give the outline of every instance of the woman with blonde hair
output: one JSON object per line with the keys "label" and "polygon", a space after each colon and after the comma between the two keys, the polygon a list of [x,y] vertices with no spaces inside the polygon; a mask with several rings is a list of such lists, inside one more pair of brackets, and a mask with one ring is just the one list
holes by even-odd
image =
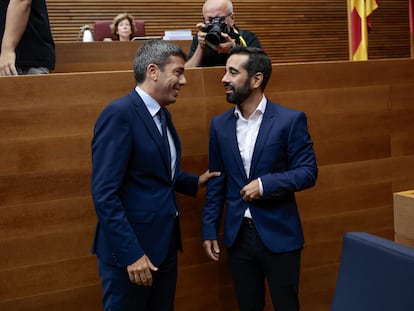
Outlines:
{"label": "woman with blonde hair", "polygon": [[122,13],[118,15],[114,18],[113,22],[110,26],[113,35],[117,37],[119,41],[129,41],[133,38],[136,31],[136,28],[133,16],[127,13]]}

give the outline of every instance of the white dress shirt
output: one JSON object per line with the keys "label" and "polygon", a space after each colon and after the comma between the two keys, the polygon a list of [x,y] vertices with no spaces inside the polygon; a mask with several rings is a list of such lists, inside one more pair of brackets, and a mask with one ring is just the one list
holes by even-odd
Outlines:
{"label": "white dress shirt", "polygon": [[[263,95],[262,99],[253,114],[247,119],[243,117],[237,105],[234,112],[237,119],[236,124],[236,130],[238,145],[245,172],[248,178],[250,176],[250,172],[251,162],[256,141],[262,121],[264,112],[266,107],[266,99],[264,95]],[[245,217],[252,218],[249,207],[247,208],[244,215]],[[263,194],[263,187],[261,181],[259,177],[259,180],[260,193]]]}

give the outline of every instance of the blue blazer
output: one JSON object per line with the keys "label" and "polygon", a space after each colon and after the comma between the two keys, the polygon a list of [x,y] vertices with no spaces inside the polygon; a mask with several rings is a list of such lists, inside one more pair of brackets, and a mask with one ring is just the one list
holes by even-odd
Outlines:
{"label": "blue blazer", "polygon": [[[176,131],[171,121],[171,116],[168,112],[167,122],[174,141],[177,153],[176,171],[172,180],[167,150],[162,137],[152,117],[138,93],[134,89],[129,95],[111,102],[101,113],[96,123],[92,143],[92,195],[98,219],[92,250],[105,263],[121,267],[127,266],[146,254],[154,265],[158,265],[164,260],[173,235],[177,233],[176,220],[178,209],[175,191],[190,195],[197,195],[198,176],[180,171],[181,145]],[[178,227],[178,248],[182,249]]]}
{"label": "blue blazer", "polygon": [[[236,119],[233,108],[212,119],[210,128],[209,167],[210,171],[222,171],[221,176],[209,179],[202,221],[202,240],[217,240],[223,208],[226,205],[224,229],[224,242],[227,247],[231,247],[235,241],[241,225],[245,210],[249,207],[259,235],[268,249],[274,253],[285,252],[302,248],[304,241],[302,227],[295,199],[294,192],[314,186],[317,178],[317,166],[312,141],[308,132],[306,116],[303,112],[293,110],[271,102],[267,101],[266,107],[254,149],[251,163],[250,176],[246,175],[240,154],[236,134]],[[240,190],[251,181],[260,177],[263,185],[263,199],[248,202],[243,201]]]}

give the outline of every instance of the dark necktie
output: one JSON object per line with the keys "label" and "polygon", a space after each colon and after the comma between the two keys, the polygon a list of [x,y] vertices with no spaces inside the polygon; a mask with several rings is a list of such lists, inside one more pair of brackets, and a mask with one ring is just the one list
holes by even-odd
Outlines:
{"label": "dark necktie", "polygon": [[168,159],[169,167],[171,166],[171,155],[169,141],[168,139],[167,128],[166,113],[165,108],[161,107],[158,113],[161,125],[162,135],[164,139],[164,142],[166,146],[168,155]]}

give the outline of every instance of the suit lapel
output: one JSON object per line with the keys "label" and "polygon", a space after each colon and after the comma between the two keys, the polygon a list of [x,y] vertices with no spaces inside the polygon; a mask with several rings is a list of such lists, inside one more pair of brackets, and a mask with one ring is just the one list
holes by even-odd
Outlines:
{"label": "suit lapel", "polygon": [[[166,148],[165,143],[153,119],[153,118],[149,112],[140,96],[139,96],[134,89],[129,95],[133,98],[133,102],[138,116],[144,125],[148,130],[148,132],[153,140],[154,140],[159,150],[162,155],[163,161],[169,173],[171,171],[170,167],[169,158],[167,152],[168,152]],[[171,131],[171,126],[170,129]]]}
{"label": "suit lapel", "polygon": [[245,171],[244,168],[243,162],[240,154],[240,150],[238,145],[237,134],[236,127],[237,129],[237,119],[234,114],[234,109],[233,109],[229,118],[228,122],[224,123],[226,124],[226,129],[225,127],[224,133],[228,133],[227,140],[228,140],[228,144],[230,148],[230,153],[233,155],[236,165],[240,170],[243,176],[247,179],[247,176]]}
{"label": "suit lapel", "polygon": [[173,139],[173,143],[175,147],[176,151],[175,171],[173,177],[174,175],[174,179],[177,175],[177,171],[179,167],[179,160],[181,157],[181,145],[178,134],[172,121],[171,117],[171,113],[167,110],[167,124],[171,135]]}
{"label": "suit lapel", "polygon": [[273,125],[274,119],[276,116],[273,105],[271,105],[267,100],[266,106],[265,113],[264,111],[262,122],[260,126],[253,153],[251,162],[250,173],[249,177],[253,174],[254,170],[258,163],[269,134]]}

